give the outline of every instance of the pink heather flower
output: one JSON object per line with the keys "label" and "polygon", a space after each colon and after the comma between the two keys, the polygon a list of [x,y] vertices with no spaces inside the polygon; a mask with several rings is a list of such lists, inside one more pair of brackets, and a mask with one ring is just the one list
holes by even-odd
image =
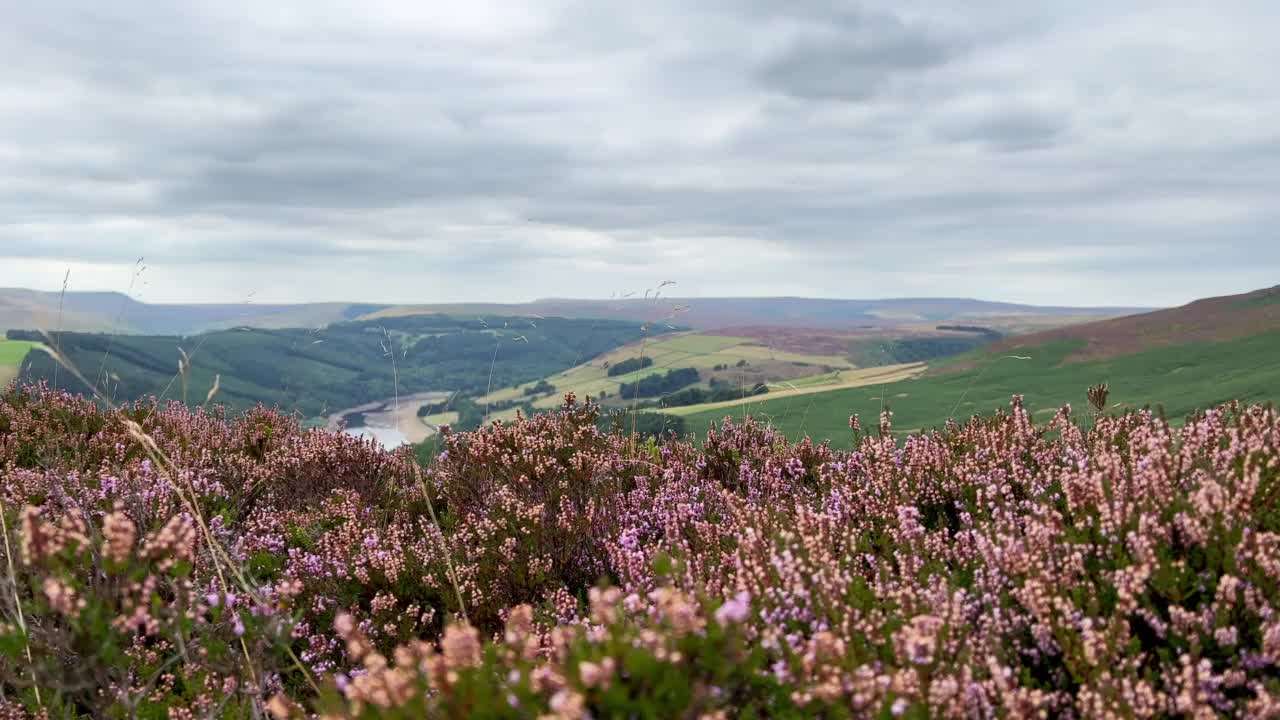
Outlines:
{"label": "pink heather flower", "polygon": [[246,629],[239,615],[237,614],[234,621],[233,628],[234,634],[238,637],[243,636]]}
{"label": "pink heather flower", "polygon": [[728,600],[717,609],[714,614],[716,622],[722,626],[743,622],[749,617],[751,608],[750,603],[751,595],[746,591],[740,591],[732,598]]}
{"label": "pink heather flower", "polygon": [[103,530],[103,554],[115,562],[123,562],[129,556],[137,537],[136,526],[129,517],[118,509],[104,517]]}
{"label": "pink heather flower", "polygon": [[905,713],[909,705],[908,701],[904,698],[897,698],[891,706],[891,712],[893,716],[898,717]]}
{"label": "pink heather flower", "polygon": [[211,608],[218,606],[220,598],[219,594],[215,592],[211,592],[206,595],[206,600],[208,604]]}
{"label": "pink heather flower", "polygon": [[479,665],[482,657],[482,649],[477,631],[473,627],[465,625],[451,625],[445,629],[441,645],[445,663],[451,669],[457,669]]}
{"label": "pink heather flower", "polygon": [[43,585],[43,591],[50,606],[57,612],[65,616],[72,616],[85,606],[85,600],[78,597],[76,591],[70,586],[57,579],[51,577],[45,579]]}
{"label": "pink heather flower", "polygon": [[582,695],[566,688],[558,691],[551,698],[549,704],[552,711],[565,720],[578,720],[585,716],[585,700]]}
{"label": "pink heather flower", "polygon": [[1234,626],[1219,628],[1215,631],[1215,641],[1220,645],[1224,647],[1230,647],[1235,645],[1238,640],[1238,629]]}
{"label": "pink heather flower", "polygon": [[599,664],[583,660],[579,665],[579,673],[583,686],[587,688],[599,687],[603,689],[609,686],[616,664],[613,658],[606,658]]}

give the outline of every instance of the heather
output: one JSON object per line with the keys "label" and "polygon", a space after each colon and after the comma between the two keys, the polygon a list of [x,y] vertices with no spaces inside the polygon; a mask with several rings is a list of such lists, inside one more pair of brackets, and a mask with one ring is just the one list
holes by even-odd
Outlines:
{"label": "heather", "polygon": [[1176,427],[1150,411],[1076,416],[1068,406],[1037,424],[1018,396],[992,415],[895,440],[891,415],[850,420],[851,451],[787,438],[758,421],[722,422],[701,438],[645,438],[602,428],[597,407],[567,397],[560,411],[443,436],[441,453],[424,469],[407,450],[390,454],[361,439],[301,428],[287,415],[261,408],[236,416],[147,402],[112,410],[44,386],[24,386],[0,398],[0,460],[6,559],[0,597],[0,686],[5,717],[451,717],[1262,717],[1280,715],[1280,418],[1271,407],[1227,404],[1190,417]]}

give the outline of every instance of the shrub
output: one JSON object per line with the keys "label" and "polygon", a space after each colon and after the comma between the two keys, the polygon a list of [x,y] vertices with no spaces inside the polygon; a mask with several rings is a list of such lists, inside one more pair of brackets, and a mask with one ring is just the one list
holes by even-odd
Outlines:
{"label": "shrub", "polygon": [[638,442],[626,433],[600,430],[598,408],[567,397],[561,411],[442,437],[443,450],[424,474],[407,451],[386,454],[369,441],[306,430],[268,409],[237,418],[145,403],[112,412],[37,385],[0,396],[0,493],[7,541],[0,609],[0,711],[11,717],[289,716],[322,711],[337,717],[731,717],[1276,716],[1280,705],[1280,417],[1274,409],[1230,404],[1189,418],[1180,429],[1148,411],[1090,417],[1087,430],[1066,409],[1037,426],[1018,399],[993,415],[895,441],[888,412],[869,434],[851,417],[858,447],[849,453],[786,438],[758,422],[722,423],[698,444],[678,437]]}

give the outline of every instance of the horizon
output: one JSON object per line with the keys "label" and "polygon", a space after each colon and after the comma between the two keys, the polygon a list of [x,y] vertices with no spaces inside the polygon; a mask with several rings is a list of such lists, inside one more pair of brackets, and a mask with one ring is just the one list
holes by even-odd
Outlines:
{"label": "horizon", "polygon": [[[646,298],[631,292],[627,296],[605,297],[558,296],[550,295],[507,301],[476,299],[385,301],[362,299],[329,299],[309,301],[272,300],[254,296],[248,300],[168,299],[158,300],[141,297],[124,290],[102,288],[80,289],[68,285],[66,293],[118,295],[148,305],[198,306],[229,305],[266,305],[277,306],[334,304],[339,305],[420,306],[450,306],[481,305],[515,306],[554,302],[609,303],[658,301],[670,302],[706,300],[726,301],[747,300],[792,300],[826,302],[866,302],[957,301],[1039,308],[1082,309],[1110,309],[1148,311],[1176,307],[1207,298],[1244,294],[1266,288],[1250,288],[1215,296],[1196,297],[1171,305],[1072,304],[1068,305],[1038,304],[1009,299],[984,297],[944,295],[931,296],[925,295],[869,297],[851,297],[788,295],[668,295]],[[11,286],[0,286],[0,293],[8,291],[26,291],[56,295],[62,292],[62,287],[46,288]]]}

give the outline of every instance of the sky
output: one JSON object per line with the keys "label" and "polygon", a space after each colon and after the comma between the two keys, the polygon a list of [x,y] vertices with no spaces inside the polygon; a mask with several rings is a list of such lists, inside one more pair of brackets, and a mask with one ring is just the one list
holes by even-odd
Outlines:
{"label": "sky", "polygon": [[1280,5],[1273,1],[895,0],[888,2],[736,0],[378,2],[374,1],[0,2],[0,286],[128,291],[143,301],[518,301],[544,297],[607,297],[674,280],[682,296],[966,297],[1057,305],[1168,305],[1280,283],[1280,42]]}

